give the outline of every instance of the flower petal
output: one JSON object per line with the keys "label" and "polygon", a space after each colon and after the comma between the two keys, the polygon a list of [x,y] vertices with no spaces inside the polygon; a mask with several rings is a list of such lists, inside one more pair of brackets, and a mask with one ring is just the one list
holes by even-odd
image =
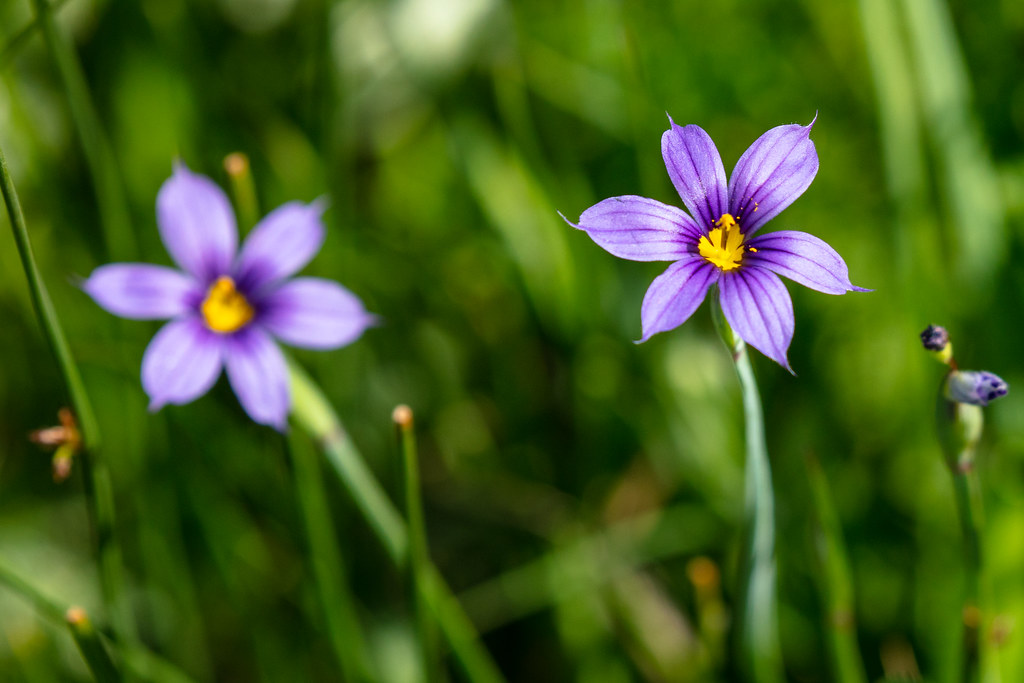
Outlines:
{"label": "flower petal", "polygon": [[648,289],[643,302],[641,312],[643,336],[640,342],[645,341],[658,332],[670,330],[684,323],[699,306],[704,299],[709,287],[718,280],[721,271],[701,257],[687,254],[687,257],[673,264],[654,280]]}
{"label": "flower petal", "polygon": [[236,267],[236,280],[240,288],[251,292],[266,284],[288,277],[304,267],[320,249],[325,238],[325,229],[321,217],[325,207],[324,203],[319,201],[308,204],[296,201],[282,205],[263,218],[244,241]]}
{"label": "flower petal", "polygon": [[81,286],[102,308],[121,317],[141,320],[173,318],[182,315],[194,305],[201,291],[193,278],[180,271],[166,267],[148,264],[116,263],[96,268]]}
{"label": "flower petal", "polygon": [[793,335],[795,323],[791,298],[779,277],[772,272],[759,268],[747,266],[725,274],[719,279],[720,303],[725,317],[732,328],[744,341],[793,373],[786,356]]}
{"label": "flower petal", "polygon": [[222,354],[222,338],[208,329],[197,315],[171,321],[160,329],[148,346],[142,360],[142,385],[150,400],[149,409],[154,412],[166,404],[185,404],[204,394],[212,387],[220,373]]}
{"label": "flower petal", "polygon": [[749,236],[797,199],[809,187],[817,172],[819,164],[815,147],[809,136],[814,120],[808,126],[786,125],[775,127],[763,134],[746,150],[737,163],[729,182],[729,210],[739,221],[743,233]]}
{"label": "flower petal", "polygon": [[805,232],[795,231],[776,231],[752,239],[747,244],[754,249],[744,255],[744,261],[750,265],[765,268],[812,289],[831,294],[843,294],[848,291],[872,291],[852,285],[849,279],[848,267],[838,253],[822,240]]}
{"label": "flower petal", "polygon": [[329,349],[341,347],[358,339],[364,331],[376,321],[376,316],[367,312],[359,298],[336,282],[318,278],[297,278],[283,284],[260,301],[261,312],[257,322],[285,343],[302,348]]}
{"label": "flower petal", "polygon": [[230,383],[242,406],[251,418],[258,423],[269,425],[280,431],[285,431],[290,404],[290,396],[287,366],[282,352],[267,333],[255,325],[250,325],[226,338],[225,366]]}
{"label": "flower petal", "polygon": [[705,233],[710,230],[710,226],[728,210],[728,198],[725,172],[718,150],[708,134],[697,125],[678,126],[670,120],[670,129],[662,135],[662,153],[670,177],[684,203]]}
{"label": "flower petal", "polygon": [[227,196],[215,183],[205,176],[193,173],[183,164],[177,163],[171,178],[165,181],[157,196],[157,220],[161,238],[173,260],[182,268],[195,276],[204,287],[218,277],[229,273],[237,246],[237,228],[234,214]]}
{"label": "flower petal", "polygon": [[587,232],[597,244],[615,256],[636,261],[677,260],[692,250],[702,234],[692,218],[679,209],[648,198],[636,196],[621,196],[606,199],[589,208],[582,214],[578,225],[566,220],[572,226]]}

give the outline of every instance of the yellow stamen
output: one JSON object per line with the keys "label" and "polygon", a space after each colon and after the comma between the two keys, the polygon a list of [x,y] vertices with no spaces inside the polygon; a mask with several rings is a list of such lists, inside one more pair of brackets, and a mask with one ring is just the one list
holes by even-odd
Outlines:
{"label": "yellow stamen", "polygon": [[208,327],[212,330],[219,333],[231,333],[245,326],[254,317],[254,310],[247,300],[235,287],[235,283],[230,277],[222,276],[216,280],[210,288],[201,307],[202,313]]}
{"label": "yellow stamen", "polygon": [[715,228],[706,236],[702,236],[698,242],[698,250],[701,256],[714,265],[726,272],[740,267],[744,249],[743,243],[744,237],[734,217],[730,214],[724,214],[715,223]]}

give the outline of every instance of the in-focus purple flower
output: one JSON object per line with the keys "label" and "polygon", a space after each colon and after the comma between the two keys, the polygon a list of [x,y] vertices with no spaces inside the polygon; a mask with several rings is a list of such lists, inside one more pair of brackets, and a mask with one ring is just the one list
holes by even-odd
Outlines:
{"label": "in-focus purple flower", "polygon": [[171,319],[152,339],[142,358],[141,379],[153,412],[166,404],[185,404],[208,392],[224,368],[243,409],[257,422],[285,430],[290,403],[287,363],[274,338],[301,348],[332,349],[354,342],[375,319],[356,296],[333,281],[314,277],[290,278],[317,254],[326,236],[322,220],[323,202],[289,202],[272,211],[252,230],[239,250],[235,216],[227,196],[213,181],[177,163],[172,176],[162,185],[157,198],[157,223],[164,246],[181,270],[151,264],[117,263],[98,267],[81,286],[104,310],[129,319]]}
{"label": "in-focus purple flower", "polygon": [[575,227],[586,231],[597,244],[618,257],[639,261],[675,261],[649,288],[642,304],[642,342],[657,333],[676,328],[689,318],[715,284],[725,319],[740,338],[792,372],[787,356],[795,325],[791,299],[779,275],[821,292],[840,295],[848,291],[869,291],[851,284],[845,262],[827,243],[811,235],[800,231],[779,231],[755,237],[758,230],[793,202],[809,187],[819,167],[818,156],[809,136],[812,126],[786,125],[773,128],[756,140],[739,159],[728,182],[719,153],[709,135],[697,125],[678,126],[670,120],[670,129],[662,136],[662,153],[670,177],[689,213],[643,196],[622,196],[606,199],[584,211]]}

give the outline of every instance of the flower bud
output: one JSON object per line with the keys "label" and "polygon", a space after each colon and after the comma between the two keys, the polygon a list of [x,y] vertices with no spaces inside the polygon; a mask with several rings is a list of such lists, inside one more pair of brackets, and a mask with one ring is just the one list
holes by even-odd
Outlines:
{"label": "flower bud", "polygon": [[983,371],[952,371],[947,377],[944,394],[946,398],[951,401],[980,406],[985,406],[990,402],[1008,393],[1008,385],[999,377],[991,373]]}
{"label": "flower bud", "polygon": [[921,340],[925,349],[934,353],[934,354],[941,363],[949,364],[952,358],[952,347],[947,330],[941,326],[929,325],[920,335]]}

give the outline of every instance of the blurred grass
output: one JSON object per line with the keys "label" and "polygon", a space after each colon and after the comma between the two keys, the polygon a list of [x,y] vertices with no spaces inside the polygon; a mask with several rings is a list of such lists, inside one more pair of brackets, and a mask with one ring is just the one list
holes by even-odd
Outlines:
{"label": "blurred grass", "polygon": [[[138,3],[67,0],[55,18],[75,50],[120,172],[139,259],[169,264],[154,227],[155,194],[177,156],[227,187],[221,159],[239,149],[250,156],[262,207],[329,196],[327,242],[306,273],[339,279],[385,320],[351,348],[324,354],[294,352],[324,389],[395,501],[402,489],[389,415],[398,402],[416,410],[426,523],[432,558],[479,625],[505,676],[517,681],[734,680],[735,672],[683,667],[665,654],[664,641],[688,663],[702,661],[697,596],[684,568],[698,554],[722,567],[726,608],[733,606],[742,484],[742,415],[737,386],[704,309],[679,330],[635,347],[643,292],[665,265],[620,262],[562,223],[603,197],[636,193],[678,205],[658,152],[666,114],[709,130],[728,168],[760,133],[774,125],[818,119],[813,135],[822,163],[814,185],[772,225],[809,231],[831,243],[848,261],[853,281],[877,293],[834,298],[792,286],[798,328],[790,354],[798,378],[757,357],[776,490],[782,646],[792,680],[830,680],[810,536],[814,527],[803,454],[818,453],[846,539],[857,617],[857,639],[870,681],[911,653],[928,681],[954,680],[948,655],[957,632],[962,559],[952,491],[932,431],[932,400],[941,373],[917,347],[916,334],[929,322],[951,328],[961,361],[1021,385],[1022,233],[1024,95],[1009,48],[1024,36],[1024,13],[1014,2],[794,3],[443,0],[263,0],[247,9],[234,0],[143,0]],[[199,680],[336,680],[337,671],[309,568],[284,444],[248,421],[224,382],[200,401],[150,416],[137,379],[141,355],[157,324],[116,322],[72,285],[110,258],[92,182],[55,66],[38,34],[0,62],[0,135],[31,226],[36,256],[95,405],[112,473],[129,586],[143,643]],[[64,603],[98,607],[79,473],[61,487],[51,484],[48,457],[26,441],[26,432],[50,423],[62,401],[61,381],[35,321],[7,227],[0,234],[0,355],[0,424],[0,556]],[[992,581],[1003,624],[1023,623],[1024,409],[1014,391],[989,409],[989,432],[980,456]],[[389,663],[389,681],[415,680],[415,629],[407,591],[345,494],[331,483],[327,492],[372,660]],[[0,679],[87,680],[71,640],[0,590]],[[32,20],[30,0],[0,3],[0,51]],[[1011,628],[999,653],[1007,681],[1024,668],[1024,644]]]}

